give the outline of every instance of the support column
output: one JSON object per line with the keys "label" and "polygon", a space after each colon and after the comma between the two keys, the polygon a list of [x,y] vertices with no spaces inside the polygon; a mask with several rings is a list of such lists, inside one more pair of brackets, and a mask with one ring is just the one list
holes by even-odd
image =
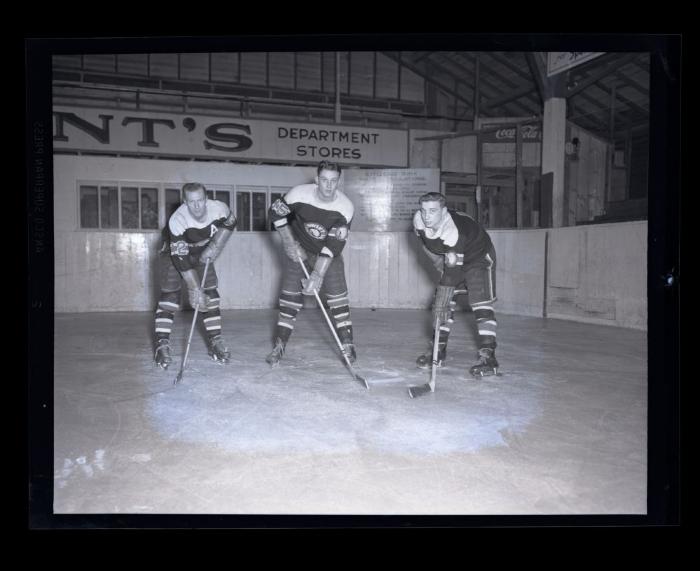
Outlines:
{"label": "support column", "polygon": [[515,193],[516,217],[516,228],[523,228],[523,201],[524,185],[522,153],[523,152],[522,127],[519,123],[516,127],[516,145],[515,156],[516,162]]}
{"label": "support column", "polygon": [[549,97],[544,104],[542,154],[542,178],[550,172],[552,177],[552,227],[561,227],[565,225],[564,199],[565,187],[565,153],[566,131],[566,99],[562,97]]}
{"label": "support column", "polygon": [[340,85],[340,52],[335,52],[335,88],[336,86],[335,95],[335,122],[340,124],[341,120]]}

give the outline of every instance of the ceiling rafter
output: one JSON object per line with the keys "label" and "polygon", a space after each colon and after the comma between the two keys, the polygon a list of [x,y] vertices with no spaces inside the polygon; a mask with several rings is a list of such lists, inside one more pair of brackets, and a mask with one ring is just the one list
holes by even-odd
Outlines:
{"label": "ceiling rafter", "polygon": [[643,86],[633,79],[626,75],[621,71],[616,71],[615,74],[617,77],[625,82],[631,87],[645,96],[648,96],[649,92],[648,88]]}
{"label": "ceiling rafter", "polygon": [[[507,87],[511,89],[516,88],[522,88],[526,86],[524,84],[520,84],[502,76],[496,72],[490,69],[488,65],[483,65],[480,71],[484,75],[489,75],[506,84]],[[482,81],[492,89],[498,93],[503,93],[503,87],[495,85],[487,79],[482,78]],[[539,108],[539,102],[535,93],[536,86],[531,85],[529,91],[537,108]],[[473,73],[456,61],[452,65],[472,75],[473,78]],[[530,107],[520,105],[529,112],[533,111]],[[481,55],[493,56],[491,53],[485,53]],[[456,55],[455,52],[450,52]]]}
{"label": "ceiling rafter", "polygon": [[[625,105],[643,115],[647,115],[648,111],[633,101],[632,101],[620,93],[616,87],[615,94],[615,99]],[[595,88],[599,89],[605,93],[608,98],[612,95],[612,88],[610,88],[600,82],[594,84]]]}
{"label": "ceiling rafter", "polygon": [[567,98],[575,95],[590,86],[598,82],[607,76],[616,71],[616,69],[630,62],[637,57],[637,54],[628,54],[616,59],[610,60],[601,68],[593,72],[577,81],[575,81],[574,85],[567,90]]}
{"label": "ceiling rafter", "polygon": [[412,65],[411,61],[396,56],[391,52],[381,52],[382,54],[410,70],[411,71],[422,77],[427,81],[438,87],[447,93],[454,96],[471,107],[473,103],[457,92],[455,92],[453,88],[440,82],[434,77],[427,77],[425,71],[421,70],[416,66]]}

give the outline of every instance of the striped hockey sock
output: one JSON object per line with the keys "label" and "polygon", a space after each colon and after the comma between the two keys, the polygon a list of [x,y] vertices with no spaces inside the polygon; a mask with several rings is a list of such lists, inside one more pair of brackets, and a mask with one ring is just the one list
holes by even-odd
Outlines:
{"label": "striped hockey sock", "polygon": [[493,309],[489,302],[478,304],[472,306],[476,320],[478,333],[478,348],[482,348],[486,347],[495,348],[497,344],[496,337],[497,323]]}
{"label": "striped hockey sock", "polygon": [[303,298],[301,293],[282,290],[279,300],[279,309],[278,320],[276,330],[276,337],[281,339],[285,345],[292,334],[297,315],[303,306]]}
{"label": "striped hockey sock", "polygon": [[350,313],[348,293],[347,291],[340,294],[331,295],[327,293],[326,300],[331,314],[334,320],[337,333],[341,343],[353,343],[353,339],[352,322],[350,318]]}

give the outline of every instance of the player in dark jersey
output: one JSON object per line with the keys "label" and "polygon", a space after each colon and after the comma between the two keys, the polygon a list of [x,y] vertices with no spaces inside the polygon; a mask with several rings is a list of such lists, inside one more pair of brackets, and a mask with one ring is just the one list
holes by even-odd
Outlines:
{"label": "player in dark jersey", "polygon": [[[223,248],[236,224],[236,218],[225,203],[215,200],[208,200],[205,187],[199,183],[188,183],[183,186],[184,202],[171,216],[163,231],[164,243],[159,255],[161,292],[155,316],[155,333],[156,339],[155,362],[165,370],[172,361],[170,350],[170,337],[175,310],[179,309],[181,280],[186,284],[190,305],[199,307],[208,336],[209,354],[216,361],[223,363],[228,361],[230,353],[221,336],[220,296],[217,289],[218,281],[213,262]],[[201,283],[207,258],[210,262],[203,289]]]}
{"label": "player in dark jersey", "polygon": [[[496,285],[495,281],[496,255],[491,239],[481,225],[466,214],[446,209],[445,198],[441,193],[432,192],[419,197],[420,209],[415,213],[413,221],[415,233],[421,238],[424,249],[442,275],[435,292],[433,304],[433,323],[440,319],[438,366],[442,365],[446,355],[446,348],[456,304],[454,296],[468,292],[469,302],[476,319],[477,329],[478,363],[469,369],[471,374],[477,376],[496,374],[499,365],[495,356],[497,323],[494,315],[493,304],[496,299]],[[432,351],[417,358],[417,366],[428,369],[432,362]]]}
{"label": "player in dark jersey", "polygon": [[[330,310],[338,336],[350,361],[354,362],[356,357],[343,259],[341,253],[345,245],[354,212],[354,205],[338,188],[341,171],[339,164],[323,161],[318,166],[314,184],[305,184],[294,187],[283,197],[277,200],[270,208],[271,218],[276,229],[281,236],[284,253],[283,281],[279,301],[279,313],[273,350],[265,359],[270,365],[276,366],[284,353],[286,345],[292,333],[297,315],[303,306],[303,295],[313,295],[323,287],[325,302]],[[299,262],[299,256],[311,268],[310,277],[306,279]]]}

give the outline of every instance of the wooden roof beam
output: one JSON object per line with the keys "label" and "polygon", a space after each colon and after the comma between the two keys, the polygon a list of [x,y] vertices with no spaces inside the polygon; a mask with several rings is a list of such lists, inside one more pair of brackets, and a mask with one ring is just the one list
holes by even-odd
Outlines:
{"label": "wooden roof beam", "polygon": [[638,54],[633,53],[610,61],[602,68],[583,78],[573,87],[568,89],[566,96],[567,98],[577,94],[591,85],[595,84],[605,77],[616,71],[622,66],[634,60]]}
{"label": "wooden roof beam", "polygon": [[471,107],[472,107],[472,102],[467,99],[452,88],[436,80],[436,79],[417,67],[412,65],[409,61],[403,59],[403,58],[394,56],[391,52],[381,51],[382,54],[420,76],[425,80],[441,89]]}
{"label": "wooden roof beam", "polygon": [[529,93],[533,92],[533,86],[525,86],[516,91],[504,96],[498,98],[494,100],[488,101],[483,105],[482,109],[487,109],[500,106],[508,102],[516,100],[520,98]]}

